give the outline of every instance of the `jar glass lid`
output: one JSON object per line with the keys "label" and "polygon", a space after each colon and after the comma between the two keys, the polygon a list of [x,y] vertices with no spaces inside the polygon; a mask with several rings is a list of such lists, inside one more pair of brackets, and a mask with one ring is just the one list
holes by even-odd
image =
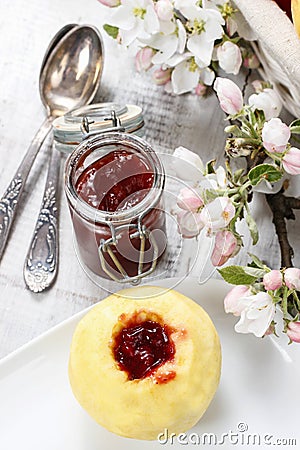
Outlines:
{"label": "jar glass lid", "polygon": [[[128,104],[123,106],[112,102],[106,103],[99,103],[86,106],[71,110],[63,116],[56,118],[53,122],[54,141],[57,148],[62,151],[67,152],[71,151],[85,138],[87,134],[96,134],[114,129],[122,128],[122,131],[129,133],[136,134],[141,136],[144,125],[144,121],[142,112],[142,108],[136,105]],[[114,120],[117,120],[118,126]]]}

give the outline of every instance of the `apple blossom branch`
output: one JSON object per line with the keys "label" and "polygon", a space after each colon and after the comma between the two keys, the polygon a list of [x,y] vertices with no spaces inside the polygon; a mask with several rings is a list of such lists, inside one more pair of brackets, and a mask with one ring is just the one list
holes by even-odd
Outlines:
{"label": "apple blossom branch", "polygon": [[237,9],[231,0],[188,1],[184,0],[99,0],[99,2],[108,7],[109,14],[104,29],[108,35],[125,47],[133,45],[138,47],[135,59],[135,65],[138,72],[147,72],[152,75],[152,79],[157,85],[161,85],[168,93],[179,94],[193,92],[197,95],[202,96],[206,94],[207,88],[213,85],[216,74],[221,69],[228,74],[238,74],[242,66],[249,68],[255,68],[259,67],[259,62],[250,45],[246,39],[249,34],[249,30],[245,24],[239,22],[236,16]]}
{"label": "apple blossom branch", "polygon": [[225,299],[225,310],[241,317],[235,327],[236,331],[244,333],[251,332],[258,336],[276,333],[274,318],[277,306],[283,311],[284,330],[291,341],[300,342],[300,304],[298,293],[300,286],[300,270],[292,267],[292,260],[294,253],[288,239],[286,220],[295,220],[294,209],[300,209],[300,199],[284,195],[290,181],[284,179],[285,174],[292,175],[300,175],[300,150],[289,143],[292,134],[300,134],[300,121],[296,120],[288,126],[277,117],[280,113],[281,107],[274,91],[260,83],[255,85],[258,92],[250,96],[247,105],[243,105],[243,94],[235,84],[229,80],[217,80],[215,87],[221,108],[229,115],[231,126],[225,130],[231,134],[226,145],[226,149],[230,164],[230,158],[246,158],[247,178],[251,185],[249,194],[261,183],[269,184],[283,181],[281,187],[278,192],[266,193],[266,198],[273,215],[273,220],[281,252],[281,270],[271,270],[252,254],[253,260],[251,266],[242,268],[228,267],[219,271],[226,281],[237,285]]}
{"label": "apple blossom branch", "polygon": [[[177,202],[179,209],[177,216],[180,233],[188,239],[201,233],[201,238],[215,239],[210,261],[215,266],[223,266],[228,260],[239,252],[243,245],[243,237],[237,230],[236,223],[245,219],[255,246],[259,239],[259,231],[250,211],[249,203],[253,200],[253,191],[272,192],[266,195],[274,217],[274,222],[282,254],[282,269],[275,270],[268,267],[253,254],[251,264],[245,267],[239,266],[228,266],[218,270],[227,282],[242,287],[242,291],[234,288],[229,307],[225,301],[225,310],[241,317],[235,328],[240,333],[252,332],[258,337],[277,332],[274,319],[277,308],[283,311],[284,330],[292,341],[300,340],[300,302],[297,291],[300,287],[300,269],[292,267],[292,249],[288,241],[285,219],[294,219],[293,209],[300,208],[300,200],[284,195],[287,185],[285,177],[300,174],[300,150],[292,146],[289,141],[292,135],[300,133],[300,121],[294,121],[289,127],[277,117],[281,110],[281,102],[271,87],[263,83],[255,84],[258,91],[250,96],[246,105],[244,102],[242,92],[234,82],[228,79],[217,78],[214,85],[221,107],[228,115],[230,125],[224,129],[229,135],[226,142],[226,164],[216,168],[214,160],[204,165],[198,156],[183,148],[176,149],[173,155],[189,162],[199,171],[198,180],[191,180],[193,185],[180,191]],[[178,165],[178,176],[182,166]]]}

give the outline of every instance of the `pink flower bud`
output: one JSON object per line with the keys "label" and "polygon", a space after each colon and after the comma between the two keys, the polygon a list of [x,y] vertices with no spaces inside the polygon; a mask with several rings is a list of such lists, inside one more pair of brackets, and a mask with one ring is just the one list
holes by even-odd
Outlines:
{"label": "pink flower bud", "polygon": [[106,6],[111,7],[119,6],[121,4],[121,0],[98,0],[100,3]]}
{"label": "pink flower bud", "polygon": [[265,274],[263,278],[263,283],[266,290],[274,290],[279,289],[282,285],[283,281],[282,276],[280,270],[271,270],[271,271]]}
{"label": "pink flower bud", "polygon": [[219,63],[220,67],[227,73],[237,75],[242,63],[242,57],[240,49],[237,45],[230,41],[226,41],[217,48],[217,56]]}
{"label": "pink flower bud", "polygon": [[300,343],[300,322],[298,321],[296,322],[290,321],[287,328],[287,335],[291,341],[295,342]]}
{"label": "pink flower bud", "polygon": [[292,146],[284,156],[282,162],[284,170],[288,173],[292,175],[296,175],[300,174],[300,150],[297,148],[293,147]]}
{"label": "pink flower bud", "polygon": [[286,286],[290,289],[295,289],[300,290],[300,269],[298,268],[287,268],[284,273],[284,279]]}
{"label": "pink flower bud", "polygon": [[200,232],[204,226],[201,220],[200,215],[199,213],[194,213],[190,211],[182,211],[177,214],[178,228],[181,235],[185,238],[191,238],[197,236]]}
{"label": "pink flower bud", "polygon": [[277,152],[281,153],[285,151],[286,147],[291,135],[290,128],[278,118],[273,118],[265,123],[262,130],[262,138],[264,147],[270,152]]}
{"label": "pink flower bud", "polygon": [[154,50],[149,47],[145,47],[140,49],[137,53],[135,57],[135,62],[136,70],[139,72],[143,71],[147,71],[153,64],[152,63],[152,58],[154,55]]}
{"label": "pink flower bud", "polygon": [[211,257],[212,264],[216,267],[217,266],[221,266],[226,263],[228,259],[236,254],[239,249],[239,246],[236,238],[232,232],[228,230],[224,230],[216,233],[215,243],[213,251]]}
{"label": "pink flower bud", "polygon": [[155,8],[158,18],[163,21],[170,21],[173,17],[173,6],[170,0],[158,0],[156,4],[155,3]]}
{"label": "pink flower bud", "polygon": [[171,79],[171,69],[164,69],[160,68],[154,71],[152,76],[154,81],[157,85],[164,85],[168,83]]}
{"label": "pink flower bud", "polygon": [[242,93],[238,86],[234,82],[230,80],[225,78],[217,77],[214,84],[214,88],[217,94],[222,110],[228,114],[234,115],[240,112],[243,107],[243,100]]}
{"label": "pink flower bud", "polygon": [[245,57],[243,63],[244,67],[248,68],[249,69],[256,69],[260,66],[260,62],[256,55],[254,53],[250,55]]}
{"label": "pink flower bud", "polygon": [[203,207],[203,201],[199,194],[193,189],[188,187],[186,188],[181,189],[179,195],[177,199],[177,205],[182,209],[196,212],[202,205]]}
{"label": "pink flower bud", "polygon": [[242,298],[247,297],[251,295],[251,292],[248,286],[242,285],[238,285],[229,291],[224,300],[224,308],[226,313],[231,313],[236,316],[240,316],[242,311],[245,309],[244,305],[239,302],[240,298]]}
{"label": "pink flower bud", "polygon": [[205,84],[199,83],[198,84],[195,89],[195,94],[200,97],[202,97],[206,95],[207,91],[207,86],[203,85]]}

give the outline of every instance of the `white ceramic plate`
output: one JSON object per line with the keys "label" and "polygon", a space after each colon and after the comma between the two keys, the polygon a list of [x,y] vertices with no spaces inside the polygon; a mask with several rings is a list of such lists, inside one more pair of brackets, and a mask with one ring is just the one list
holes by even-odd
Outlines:
{"label": "white ceramic plate", "polygon": [[[237,319],[223,312],[223,298],[228,288],[223,282],[212,280],[201,286],[194,279],[186,279],[175,288],[200,303],[212,317],[220,336],[223,354],[223,366],[220,386],[214,399],[201,421],[187,434],[165,444],[162,436],[160,442],[152,441],[136,441],[119,437],[107,431],[95,423],[76,402],[69,387],[67,371],[69,347],[75,326],[86,311],[80,313],[25,346],[0,362],[0,450],[7,450],[132,450],[174,448],[196,448],[195,442],[200,443],[201,448],[268,448],[275,445],[284,445],[284,448],[296,448],[300,443],[300,433],[297,425],[299,410],[300,348],[296,344],[288,346],[286,340],[267,338],[261,340],[249,335],[237,335],[232,328]],[[174,284],[174,280],[167,280],[158,284],[168,287]],[[260,441],[260,446],[252,447]],[[209,437],[206,433],[212,433]]]}

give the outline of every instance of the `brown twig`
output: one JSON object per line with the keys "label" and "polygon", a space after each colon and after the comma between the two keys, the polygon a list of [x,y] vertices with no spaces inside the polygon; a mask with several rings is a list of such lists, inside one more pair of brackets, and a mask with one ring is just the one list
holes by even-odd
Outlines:
{"label": "brown twig", "polygon": [[293,197],[288,197],[284,195],[285,187],[284,184],[282,188],[278,193],[274,194],[266,194],[266,198],[269,205],[273,214],[273,221],[278,239],[280,247],[281,255],[281,267],[293,267],[292,258],[293,260],[294,253],[293,249],[289,242],[288,237],[286,224],[286,220],[295,220],[293,209],[300,209],[300,200]]}

